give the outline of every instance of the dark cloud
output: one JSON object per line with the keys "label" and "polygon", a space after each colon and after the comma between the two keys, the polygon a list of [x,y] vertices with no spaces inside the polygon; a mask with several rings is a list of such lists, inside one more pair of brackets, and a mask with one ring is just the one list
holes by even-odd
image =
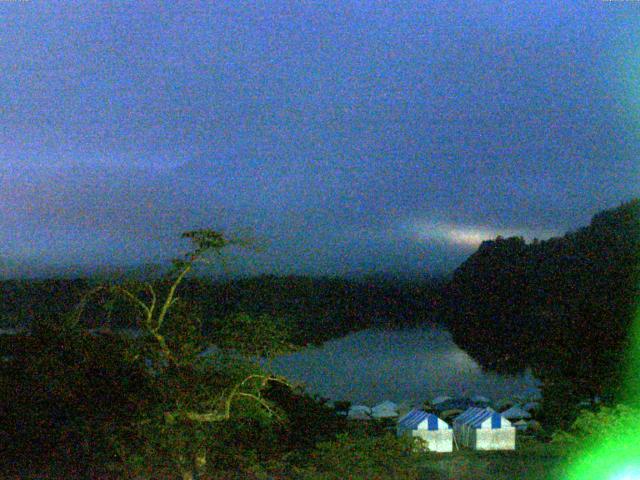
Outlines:
{"label": "dark cloud", "polygon": [[[454,240],[499,231],[541,236],[582,226],[592,214],[637,194],[640,115],[639,7],[632,2],[553,2],[530,4],[519,2],[402,2],[399,6],[377,1],[325,2],[319,5],[285,2],[221,2],[184,5],[147,2],[102,2],[90,5],[7,2],[0,4],[2,27],[0,38],[0,208],[4,256],[45,262],[114,263],[169,256],[178,248],[173,240],[181,230],[201,226],[252,230],[269,244],[269,253],[243,260],[244,269],[336,273],[358,270],[449,269],[471,249]],[[416,237],[415,229],[435,227],[431,234]]]}

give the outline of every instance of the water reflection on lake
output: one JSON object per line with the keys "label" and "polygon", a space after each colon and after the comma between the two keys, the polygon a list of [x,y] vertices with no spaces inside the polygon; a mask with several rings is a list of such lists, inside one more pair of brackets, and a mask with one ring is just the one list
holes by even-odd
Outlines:
{"label": "water reflection on lake", "polygon": [[484,395],[494,400],[519,394],[527,396],[537,390],[538,381],[529,372],[513,377],[484,372],[476,362],[454,344],[448,331],[439,326],[430,326],[401,330],[366,330],[330,341],[317,348],[309,348],[274,360],[272,366],[275,371],[293,380],[303,382],[309,391],[334,400],[349,400],[355,403],[375,404],[385,399],[416,404],[439,395],[461,396]]}

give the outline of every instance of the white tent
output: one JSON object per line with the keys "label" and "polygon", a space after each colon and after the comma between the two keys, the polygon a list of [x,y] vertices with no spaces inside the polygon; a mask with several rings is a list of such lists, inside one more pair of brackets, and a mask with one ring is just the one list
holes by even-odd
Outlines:
{"label": "white tent", "polygon": [[449,425],[434,414],[420,410],[414,409],[399,420],[397,426],[397,436],[405,435],[422,439],[427,442],[426,448],[431,451],[440,452],[451,452],[453,449],[453,431]]}
{"label": "white tent", "polygon": [[392,418],[398,416],[398,405],[391,401],[385,401],[371,408],[371,416],[374,418]]}
{"label": "white tent", "polygon": [[360,420],[369,420],[371,417],[371,413],[372,413],[370,408],[364,405],[355,405],[350,407],[347,416],[349,419]]}
{"label": "white tent", "polygon": [[438,396],[431,400],[431,404],[434,405],[434,406],[444,402],[452,399],[452,397],[444,395],[442,396]]}
{"label": "white tent", "polygon": [[501,413],[503,417],[509,420],[516,420],[527,419],[531,418],[531,414],[527,411],[520,407],[516,405]]}
{"label": "white tent", "polygon": [[454,433],[459,444],[472,449],[481,450],[515,450],[515,442],[516,430],[508,420],[490,408],[482,409],[484,408],[471,407],[454,419]]}

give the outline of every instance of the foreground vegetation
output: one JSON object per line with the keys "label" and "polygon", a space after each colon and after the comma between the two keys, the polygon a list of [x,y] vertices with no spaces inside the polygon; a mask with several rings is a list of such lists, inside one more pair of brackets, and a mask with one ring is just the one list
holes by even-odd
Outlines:
{"label": "foreground vegetation", "polygon": [[[634,300],[639,251],[636,221],[640,204],[637,200],[595,217],[591,226],[558,239],[526,245],[522,239],[500,239],[484,244],[438,293],[432,284],[371,285],[338,280],[270,277],[216,284],[188,276],[198,263],[219,257],[227,246],[245,244],[207,229],[185,233],[193,248],[161,277],[104,282],[68,281],[3,283],[4,325],[28,324],[30,331],[0,338],[0,466],[9,478],[72,478],[328,480],[336,479],[535,480],[559,479],[586,443],[597,441],[601,432],[635,421],[639,414],[633,407],[613,406],[619,393]],[[457,452],[442,455],[419,453],[413,444],[376,424],[365,426],[349,423],[325,403],[268,370],[263,360],[304,345],[372,325],[376,317],[388,315],[398,324],[408,324],[434,313],[447,321],[457,341],[488,368],[515,371],[530,365],[544,382],[543,431],[535,438],[521,440],[515,452]],[[580,400],[602,397],[597,410],[594,402],[580,415]],[[118,329],[134,326],[135,336]]]}
{"label": "foreground vegetation", "polygon": [[[258,361],[294,348],[286,324],[271,316],[236,312],[212,321],[205,330],[196,307],[178,296],[180,284],[199,261],[235,242],[215,232],[204,230],[184,234],[194,248],[175,263],[172,273],[161,283],[139,282],[100,284],[86,291],[75,308],[67,313],[48,310],[34,311],[29,332],[4,338],[1,364],[0,436],[7,447],[1,460],[3,471],[18,478],[134,478],[145,479],[178,478],[298,479],[302,480],[446,478],[451,472],[469,469],[462,454],[447,458],[423,453],[407,438],[398,439],[384,424],[352,424],[325,404],[325,400],[311,397],[285,379],[265,370]],[[100,305],[107,310],[107,319],[128,305],[136,314],[137,335],[133,336],[108,329],[88,329],[87,321]]]}
{"label": "foreground vegetation", "polygon": [[421,479],[444,480],[560,480],[568,457],[551,444],[530,442],[519,444],[517,450],[501,452],[484,452],[465,450],[459,450],[435,460],[424,458],[421,463]]}

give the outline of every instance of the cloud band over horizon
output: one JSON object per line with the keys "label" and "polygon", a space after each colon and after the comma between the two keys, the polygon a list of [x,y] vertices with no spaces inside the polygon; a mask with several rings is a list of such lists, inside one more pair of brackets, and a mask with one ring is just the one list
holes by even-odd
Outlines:
{"label": "cloud band over horizon", "polygon": [[175,240],[182,230],[206,227],[254,232],[268,241],[271,253],[243,263],[248,271],[299,272],[338,274],[353,271],[450,271],[483,239],[499,234],[544,238],[586,225],[593,214],[640,195],[640,144],[638,55],[640,11],[632,2],[550,1],[537,3],[408,1],[391,6],[388,2],[332,1],[312,6],[276,0],[262,4],[240,1],[185,5],[162,2],[102,2],[91,4],[0,1],[0,143],[0,254],[19,263],[113,265],[171,257],[180,245]]}

